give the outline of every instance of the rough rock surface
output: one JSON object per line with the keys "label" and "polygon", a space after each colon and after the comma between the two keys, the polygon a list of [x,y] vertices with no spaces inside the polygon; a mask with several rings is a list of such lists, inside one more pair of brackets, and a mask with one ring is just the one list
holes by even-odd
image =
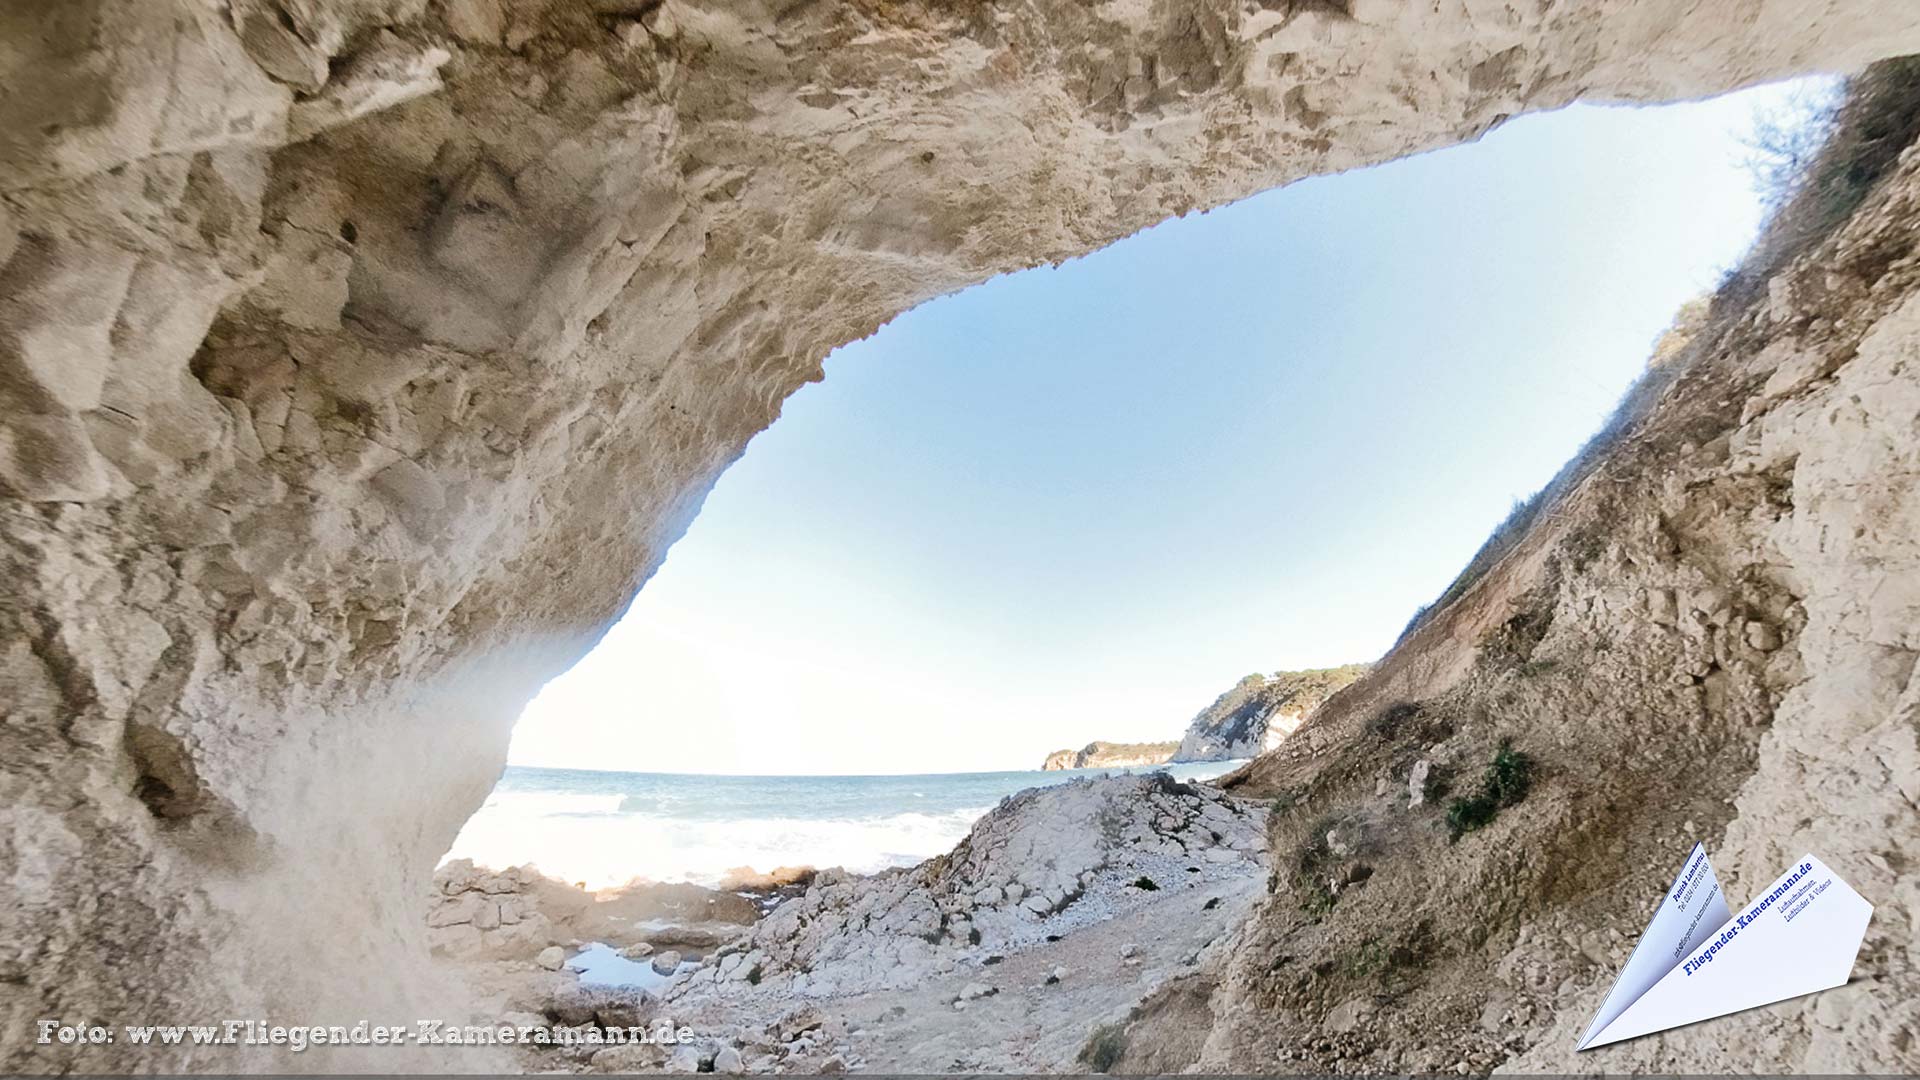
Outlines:
{"label": "rough rock surface", "polygon": [[534,1046],[515,1049],[517,1063],[529,1071],[733,1070],[831,1073],[839,1068],[929,1074],[964,1061],[973,1069],[1000,1072],[1071,1069],[1088,1030],[1124,1015],[1170,979],[1196,969],[1249,913],[1266,879],[1263,807],[1158,775],[1087,780],[1018,794],[984,817],[955,851],[912,868],[864,878],[829,869],[752,929],[736,925],[729,941],[703,956],[627,950],[654,965],[646,986],[590,985],[576,973],[594,966],[575,946],[530,951],[522,936],[474,929],[476,904],[491,903],[557,935],[583,925],[599,940],[620,934],[622,918],[593,910],[647,898],[646,885],[594,901],[522,869],[494,873],[457,862],[442,869],[429,933],[458,932],[447,954],[476,992],[478,1016],[563,1025],[667,1027],[696,1033],[690,1043],[672,1047]]}
{"label": "rough rock surface", "polygon": [[735,894],[687,884],[640,883],[593,892],[547,878],[530,866],[490,871],[461,858],[442,865],[435,873],[426,919],[429,944],[437,954],[457,958],[524,959],[552,946],[595,940],[638,955],[669,945],[704,950],[735,938],[761,915],[756,903]]}
{"label": "rough rock surface", "polygon": [[1216,867],[1242,874],[1264,851],[1264,812],[1223,797],[1216,787],[1176,782],[1163,773],[1081,780],[1025,791],[1009,797],[983,818],[953,852],[910,868],[863,877],[822,870],[803,896],[777,906],[736,950],[743,954],[736,965],[722,949],[720,963],[690,980],[689,989],[756,976],[756,985],[786,986],[800,995],[913,986],[941,964],[1014,948],[1077,926],[1103,920],[1159,890],[1202,880]]}
{"label": "rough rock surface", "polygon": [[1273,749],[1296,730],[1326,700],[1364,674],[1368,665],[1356,664],[1333,668],[1247,676],[1193,718],[1172,760],[1181,761],[1222,761],[1249,758]]}
{"label": "rough rock surface", "polygon": [[[1290,181],[1472,138],[1511,115],[1579,98],[1665,100],[1920,50],[1920,9],[1902,0],[1583,4],[1213,3],[703,5],[678,0],[23,0],[0,11],[0,572],[2,874],[11,884],[0,943],[0,1069],[276,1069],[285,1058],[271,1049],[25,1046],[30,1018],[421,1015],[464,992],[430,964],[419,905],[436,861],[499,773],[512,720],[537,687],[588,649],[679,537],[714,479],[832,350],[922,300],[1014,268],[1073,257],[1160,220]],[[424,1053],[367,1058],[318,1049],[303,1066],[399,1070],[455,1064]],[[1788,553],[1867,565],[1888,535],[1842,543],[1785,537]],[[1845,682],[1879,661],[1839,645],[1806,658]],[[1809,623],[1802,640],[1826,640],[1882,618],[1874,608]]]}
{"label": "rough rock surface", "polygon": [[[662,1009],[701,1031],[742,1031],[734,1045],[755,1062],[798,1071],[828,1071],[828,1054],[883,1071],[929,1073],[964,1060],[969,1068],[993,1071],[1069,1070],[1088,1030],[1132,1008],[1168,977],[1188,969],[1247,912],[1266,878],[1264,807],[1156,774],[1080,780],[1018,793],[987,814],[952,852],[909,868],[862,877],[822,870],[804,895],[780,904],[742,940],[723,947],[662,992]],[[1024,1032],[1030,1025],[1049,1032],[1043,1040]]]}

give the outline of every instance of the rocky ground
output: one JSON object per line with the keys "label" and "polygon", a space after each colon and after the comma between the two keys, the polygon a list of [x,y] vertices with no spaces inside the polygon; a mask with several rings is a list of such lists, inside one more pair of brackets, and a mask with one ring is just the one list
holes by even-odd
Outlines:
{"label": "rocky ground", "polygon": [[627,947],[642,945],[700,952],[732,939],[761,915],[759,892],[711,890],[692,885],[642,883],[594,893],[545,877],[529,866],[496,871],[475,867],[469,860],[455,860],[439,868],[428,918],[429,938],[435,953],[456,958],[531,959],[550,946],[570,946],[579,941],[608,941]]}
{"label": "rocky ground", "polygon": [[[522,869],[491,873],[460,862],[442,868],[429,918],[438,953],[457,964],[486,1001],[488,1023],[644,1026],[668,1019],[699,1034],[679,1046],[536,1048],[521,1052],[529,1070],[803,1072],[1081,1071],[1080,1057],[1103,1026],[1117,1023],[1175,978],[1205,967],[1266,890],[1265,808],[1210,788],[1151,774],[1093,779],[1016,794],[989,813],[953,851],[910,868],[863,877],[828,869],[757,921],[759,897],[685,887],[637,885],[595,897]],[[659,978],[642,987],[609,988],[581,982],[592,943],[617,947]]]}

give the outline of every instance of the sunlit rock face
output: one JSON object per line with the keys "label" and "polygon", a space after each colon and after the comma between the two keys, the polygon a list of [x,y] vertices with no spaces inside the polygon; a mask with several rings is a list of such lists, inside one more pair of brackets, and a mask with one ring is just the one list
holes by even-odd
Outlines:
{"label": "sunlit rock face", "polygon": [[[1475,137],[1511,114],[1588,99],[1669,100],[1920,49],[1920,10],[1902,2],[1551,5],[1350,3],[716,4],[619,0],[25,0],[0,13],[0,489],[5,498],[0,867],[10,883],[0,944],[1,1064],[10,1069],[288,1068],[285,1050],[31,1046],[34,1018],[136,1022],[265,1015],[347,1023],[366,1015],[460,1016],[460,992],[427,965],[418,903],[433,863],[498,774],[511,721],[532,691],[591,646],[682,532],[714,479],[831,350],[920,301],[1008,270],[1073,257],[1160,220],[1287,182]],[[316,1069],[487,1068],[485,1054],[311,1049],[297,1063]]]}
{"label": "sunlit rock face", "polygon": [[1367,665],[1355,664],[1339,668],[1247,675],[1192,719],[1173,758],[1180,761],[1232,760],[1252,757],[1280,746],[1328,698],[1364,673]]}

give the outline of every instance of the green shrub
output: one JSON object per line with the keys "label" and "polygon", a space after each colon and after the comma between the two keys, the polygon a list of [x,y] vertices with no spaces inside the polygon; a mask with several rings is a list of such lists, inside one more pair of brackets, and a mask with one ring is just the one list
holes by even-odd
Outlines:
{"label": "green shrub", "polygon": [[1077,1058],[1095,1073],[1105,1073],[1121,1060],[1127,1048],[1127,1041],[1123,1025],[1118,1024],[1105,1024],[1095,1028]]}
{"label": "green shrub", "polygon": [[1451,839],[1457,841],[1462,835],[1490,824],[1497,816],[1498,808],[1492,801],[1480,795],[1470,797],[1456,798],[1448,805],[1447,818]]}
{"label": "green shrub", "polygon": [[1500,810],[1515,805],[1524,799],[1530,790],[1532,762],[1529,756],[1512,748],[1509,741],[1502,740],[1482,779],[1480,790],[1473,795],[1454,799],[1448,806],[1446,815],[1451,839],[1456,841],[1466,833],[1485,827],[1497,817]]}
{"label": "green shrub", "polygon": [[1347,975],[1357,979],[1389,970],[1392,966],[1392,960],[1387,946],[1379,940],[1370,940],[1344,956],[1342,965]]}
{"label": "green shrub", "polygon": [[1135,880],[1132,884],[1136,887],[1144,891],[1158,891],[1159,887],[1155,881],[1149,877],[1143,875]]}
{"label": "green shrub", "polygon": [[1487,794],[1494,799],[1499,807],[1512,806],[1523,800],[1530,790],[1532,762],[1529,755],[1513,750],[1509,741],[1503,740],[1499,746],[1486,774],[1484,788]]}

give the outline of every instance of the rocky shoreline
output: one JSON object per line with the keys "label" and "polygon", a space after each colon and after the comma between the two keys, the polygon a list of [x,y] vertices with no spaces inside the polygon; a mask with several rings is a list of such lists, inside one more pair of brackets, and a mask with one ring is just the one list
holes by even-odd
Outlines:
{"label": "rocky shoreline", "polygon": [[[1079,1060],[1103,1025],[1121,1021],[1173,977],[1194,972],[1264,895],[1266,810],[1262,805],[1155,773],[1084,780],[1018,793],[988,813],[953,851],[911,867],[862,877],[831,868],[810,877],[735,891],[643,883],[594,895],[520,867],[494,873],[461,861],[441,867],[427,918],[437,956],[461,967],[492,1012],[474,1022],[629,1027],[667,1023],[696,1033],[685,1043],[521,1047],[528,1071],[826,1073],[849,1071],[1085,1071]],[[599,986],[608,955],[634,961],[635,984]]]}

